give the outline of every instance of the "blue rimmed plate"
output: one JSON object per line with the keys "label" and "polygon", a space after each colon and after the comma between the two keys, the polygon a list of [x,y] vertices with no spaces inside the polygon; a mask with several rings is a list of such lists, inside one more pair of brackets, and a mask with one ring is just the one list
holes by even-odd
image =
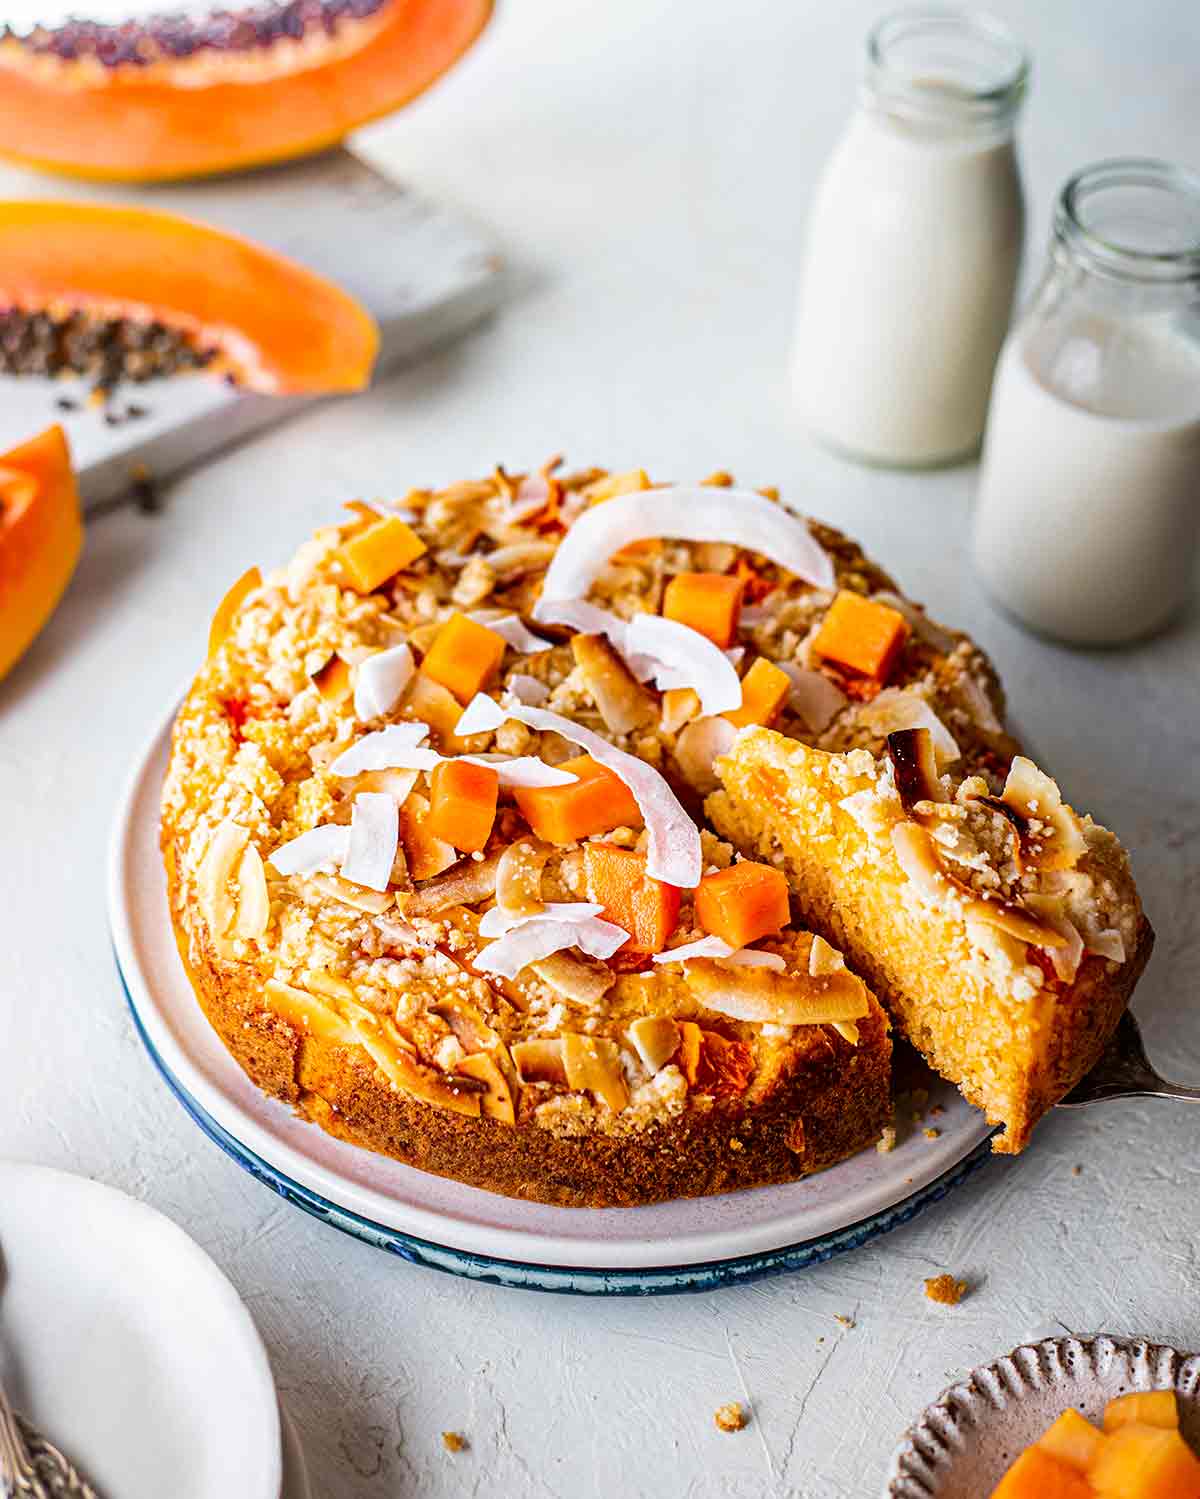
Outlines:
{"label": "blue rimmed plate", "polygon": [[803,1182],[632,1209],[569,1209],[505,1198],[422,1172],[330,1137],[254,1087],[230,1056],[198,1006],[174,943],[158,844],[159,796],[168,753],[171,711],[139,757],[114,825],[109,868],[110,918],[117,963],[140,1036],[165,1080],[203,1131],[253,1175],[307,1212],[357,1237],[429,1267],[505,1285],[595,1294],[648,1294],[713,1288],[826,1261],[907,1221],[969,1176],[988,1156],[989,1127],[948,1084],[929,1078],[930,1102],[942,1108],[935,1140],[911,1129],[887,1155],[870,1150]]}

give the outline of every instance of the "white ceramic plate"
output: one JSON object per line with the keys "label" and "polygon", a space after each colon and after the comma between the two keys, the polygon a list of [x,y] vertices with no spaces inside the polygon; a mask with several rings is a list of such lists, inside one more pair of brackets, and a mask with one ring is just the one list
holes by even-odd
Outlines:
{"label": "white ceramic plate", "polygon": [[535,1266],[622,1272],[703,1265],[767,1255],[864,1225],[864,1231],[808,1258],[823,1258],[911,1216],[918,1204],[939,1198],[991,1131],[951,1086],[930,1077],[931,1102],[943,1107],[935,1141],[913,1129],[889,1155],[869,1150],[805,1182],[633,1209],[579,1210],[515,1201],[437,1177],[336,1140],[256,1089],[229,1055],[199,1008],[175,947],[158,844],[159,796],[167,758],[171,712],[139,758],[115,821],[110,860],[110,916],[117,959],[138,1022],[155,1060],[197,1122],[253,1172],[289,1197],[297,1185],[313,1199],[300,1204],[344,1227],[405,1253],[405,1247],[383,1239],[377,1229],[471,1256]]}
{"label": "white ceramic plate", "polygon": [[223,1273],[183,1231],[155,1210],[109,1187],[45,1167],[0,1162],[0,1373],[14,1403],[91,1478],[102,1494],[118,1499],[280,1499],[281,1441],[278,1407],[267,1356],[249,1314]]}
{"label": "white ceramic plate", "polygon": [[882,1499],[986,1499],[1018,1454],[1037,1439],[1064,1410],[1073,1406],[1099,1425],[1107,1401],[1130,1391],[1174,1390],[1178,1397],[1182,1431],[1195,1449],[1200,1450],[1200,1357],[1146,1342],[1101,1336],[1089,1339],[1059,1338],[1022,1346],[990,1365],[980,1367],[941,1395],[906,1433],[893,1458]]}

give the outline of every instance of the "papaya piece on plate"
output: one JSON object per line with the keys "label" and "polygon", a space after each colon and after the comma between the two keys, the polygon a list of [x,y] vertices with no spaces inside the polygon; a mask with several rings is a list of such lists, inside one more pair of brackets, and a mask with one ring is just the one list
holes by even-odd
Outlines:
{"label": "papaya piece on plate", "polygon": [[813,652],[836,667],[882,684],[886,682],[909,634],[908,622],[897,610],[849,590],[840,590],[811,643]]}
{"label": "papaya piece on plate", "polygon": [[66,588],[81,551],[83,535],[78,496],[67,443],[61,428],[56,424],[26,443],[0,456],[0,678],[12,667],[46,622]]}
{"label": "papaya piece on plate", "polygon": [[763,937],[776,934],[790,923],[790,902],[787,881],[781,871],[769,865],[744,860],[702,877],[694,896],[695,918],[704,932],[719,937],[736,950]]}
{"label": "papaya piece on plate", "polygon": [[656,953],[662,950],[677,924],[681,900],[681,889],[647,875],[645,855],[615,845],[588,841],[583,848],[588,899],[603,906],[603,918],[625,929],[631,935],[621,950],[625,952]]}
{"label": "papaya piece on plate", "polygon": [[1132,1392],[1109,1401],[1105,1409],[1103,1421],[1105,1431],[1110,1433],[1127,1424],[1137,1424],[1178,1430],[1179,1423],[1178,1404],[1175,1392],[1171,1390],[1145,1392]]}
{"label": "papaya piece on plate", "polygon": [[[269,395],[306,394],[360,389],[368,383],[378,346],[378,329],[364,307],[337,286],[294,262],[248,240],[175,215],[142,208],[49,200],[0,202],[0,303],[10,324],[22,317],[49,319],[57,337],[35,367],[26,362],[21,339],[0,350],[0,373],[79,373],[105,385],[208,367],[221,370],[246,387]],[[83,341],[75,335],[81,319],[100,325],[104,338]]]}
{"label": "papaya piece on plate", "polygon": [[1094,1499],[1093,1490],[1086,1476],[1077,1469],[1034,1445],[1025,1451],[1007,1471],[999,1484],[992,1492],[991,1499]]}
{"label": "papaya piece on plate", "polygon": [[42,169],[101,179],[144,181],[201,176],[307,155],[334,145],[353,130],[404,105],[440,77],[474,41],[491,15],[491,0],[363,0],[350,8],[338,0],[313,0],[301,7],[285,0],[176,14],[164,4],[161,17],[115,23],[89,19],[85,0],[69,20],[25,29],[16,22],[0,41],[0,152]]}
{"label": "papaya piece on plate", "polygon": [[1097,1499],[1200,1499],[1200,1461],[1177,1430],[1145,1425],[1125,1424],[1107,1435],[1089,1466],[1087,1475]]}
{"label": "papaya piece on plate", "polygon": [[791,680],[785,672],[764,657],[758,657],[742,679],[742,704],[740,708],[725,712],[722,716],[739,728],[749,724],[772,725],[787,701],[792,685]]}
{"label": "papaya piece on plate", "polygon": [[421,672],[450,691],[464,707],[483,689],[499,669],[507,644],[504,636],[457,611],[441,626],[421,664]]}
{"label": "papaya piece on plate", "polygon": [[513,788],[514,800],[534,833],[549,844],[565,845],[624,826],[641,826],[641,809],[629,788],[613,771],[585,754],[560,763],[558,768],[575,776],[576,780],[568,784],[548,787]]}
{"label": "papaya piece on plate", "polygon": [[1104,1433],[1090,1422],[1075,1409],[1071,1408],[1063,1412],[1039,1439],[1035,1446],[1084,1473],[1104,1439]]}

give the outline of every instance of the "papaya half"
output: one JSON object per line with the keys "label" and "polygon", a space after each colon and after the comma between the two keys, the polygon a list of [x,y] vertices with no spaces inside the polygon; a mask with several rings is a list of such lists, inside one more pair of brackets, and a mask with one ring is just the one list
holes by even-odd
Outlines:
{"label": "papaya half", "polygon": [[83,535],[78,496],[67,440],[57,424],[21,446],[0,455],[0,677],[4,676],[32,641],[55,608],[72,575],[81,550]]}
{"label": "papaya half", "polygon": [[93,178],[144,181],[200,176],[306,155],[335,144],[355,128],[393,111],[426,89],[467,50],[489,19],[493,0],[270,0],[196,16],[168,15],[116,24],[77,20],[18,32],[0,25],[0,153],[40,168]]}
{"label": "papaya half", "polygon": [[356,300],[320,276],[252,242],[175,215],[140,208],[53,201],[0,202],[0,372],[87,375],[103,386],[204,366],[223,370],[247,388],[273,395],[357,390],[368,382],[379,342],[374,320]]}

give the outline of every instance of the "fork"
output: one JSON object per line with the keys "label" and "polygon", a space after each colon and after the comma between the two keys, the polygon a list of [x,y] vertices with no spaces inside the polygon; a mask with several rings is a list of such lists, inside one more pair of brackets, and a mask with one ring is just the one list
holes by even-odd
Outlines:
{"label": "fork", "polygon": [[0,1487],[5,1499],[99,1499],[97,1493],[65,1456],[14,1411],[2,1386],[0,1386]]}
{"label": "fork", "polygon": [[1159,1075],[1147,1058],[1139,1026],[1132,1013],[1126,1009],[1102,1056],[1070,1094],[1060,1101],[1059,1107],[1077,1107],[1121,1097],[1156,1097],[1182,1099],[1200,1102],[1200,1088],[1192,1088],[1169,1082]]}

